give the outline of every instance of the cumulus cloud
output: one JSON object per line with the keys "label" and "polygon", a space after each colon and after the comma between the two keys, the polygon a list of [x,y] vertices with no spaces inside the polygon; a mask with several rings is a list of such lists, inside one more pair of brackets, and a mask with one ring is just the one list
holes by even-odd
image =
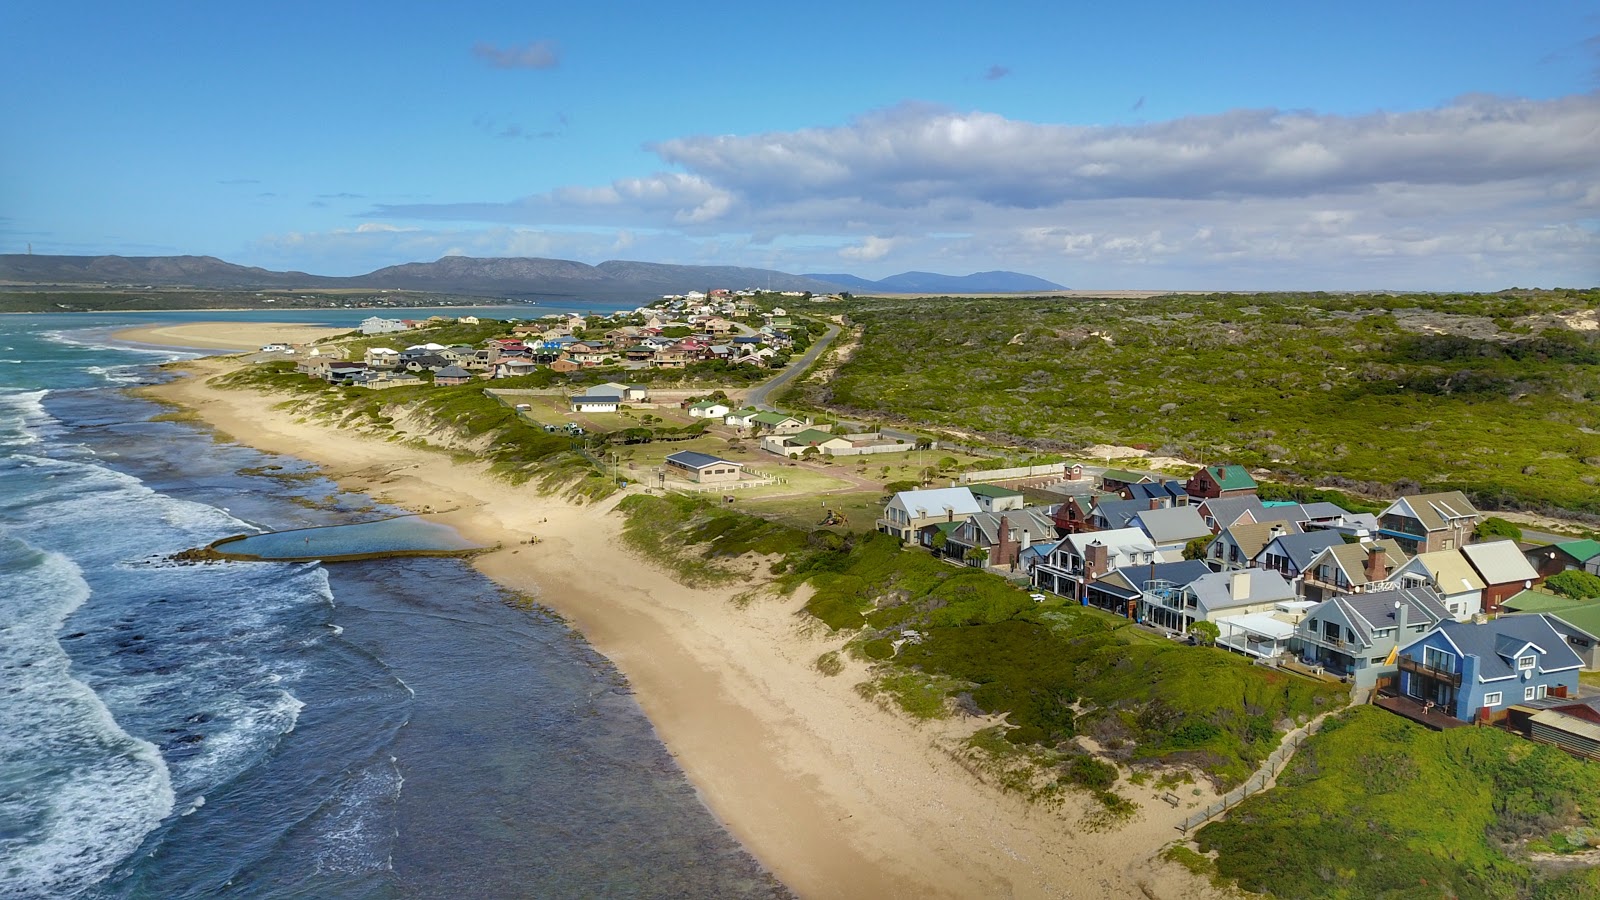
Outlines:
{"label": "cumulus cloud", "polygon": [[1092,126],[1026,122],[988,113],[910,103],[868,113],[842,126],[745,135],[693,135],[652,144],[663,170],[597,185],[572,185],[510,201],[379,206],[372,218],[495,222],[524,225],[662,229],[702,243],[775,243],[801,267],[841,256],[865,264],[892,254],[898,262],[972,260],[977,267],[1024,267],[1066,283],[1079,265],[1149,284],[1151,265],[1172,273],[1319,270],[1322,266],[1350,287],[1363,262],[1408,260],[1412,277],[1391,261],[1373,267],[1389,286],[1423,286],[1444,276],[1507,277],[1507,283],[1600,282],[1600,240],[1593,225],[1600,195],[1600,92],[1546,100],[1467,96],[1435,109],[1342,116],[1303,111],[1243,110],[1136,125]]}
{"label": "cumulus cloud", "polygon": [[556,68],[560,62],[558,46],[551,40],[537,40],[524,45],[514,45],[503,48],[487,42],[479,42],[473,46],[471,52],[476,57],[492,67],[506,69],[531,69],[544,70]]}

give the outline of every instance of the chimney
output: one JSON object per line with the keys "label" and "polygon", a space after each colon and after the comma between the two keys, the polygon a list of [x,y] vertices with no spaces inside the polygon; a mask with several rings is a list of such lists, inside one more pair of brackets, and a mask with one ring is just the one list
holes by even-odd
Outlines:
{"label": "chimney", "polygon": [[1250,595],[1250,574],[1248,570],[1241,570],[1232,573],[1230,580],[1230,598],[1236,602],[1244,602]]}
{"label": "chimney", "polygon": [[1407,620],[1408,606],[1401,601],[1397,600],[1395,604],[1397,624],[1396,636],[1397,646],[1403,645],[1405,641],[1404,636],[1405,630],[1407,626]]}
{"label": "chimney", "polygon": [[1029,529],[1022,529],[1019,552],[1028,550],[1031,546],[1031,537]]}
{"label": "chimney", "polygon": [[1368,582],[1377,582],[1384,581],[1387,575],[1386,566],[1386,550],[1375,542],[1369,548],[1365,568],[1365,575]]}
{"label": "chimney", "polygon": [[1148,509],[1153,510],[1162,509],[1162,503],[1160,499],[1152,496],[1148,501]]}
{"label": "chimney", "polygon": [[1086,580],[1097,578],[1107,572],[1109,568],[1109,548],[1098,540],[1089,544],[1085,549],[1086,556],[1085,567]]}
{"label": "chimney", "polygon": [[997,544],[995,550],[995,557],[991,563],[996,566],[1001,566],[1010,563],[1014,558],[1013,551],[1015,539],[1007,517],[1001,516],[997,533]]}

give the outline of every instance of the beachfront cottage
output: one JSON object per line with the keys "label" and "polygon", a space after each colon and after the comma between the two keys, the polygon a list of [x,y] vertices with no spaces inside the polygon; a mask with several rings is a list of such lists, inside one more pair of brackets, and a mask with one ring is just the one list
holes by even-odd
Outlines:
{"label": "beachfront cottage", "polygon": [[1034,568],[1030,576],[1034,585],[1049,592],[1084,601],[1090,583],[1115,569],[1130,566],[1145,566],[1160,561],[1154,545],[1143,531],[1137,528],[1122,528],[1104,531],[1070,534],[1057,543]]}
{"label": "beachfront cottage", "polygon": [[1395,539],[1408,554],[1456,549],[1469,543],[1482,516],[1460,491],[1450,492],[1403,497],[1397,500],[1379,514],[1380,535]]}
{"label": "beachfront cottage", "polygon": [[1484,583],[1464,556],[1458,550],[1446,550],[1418,554],[1393,572],[1392,579],[1405,586],[1427,585],[1438,593],[1457,621],[1465,621],[1482,611]]}
{"label": "beachfront cottage", "polygon": [[394,333],[406,331],[408,327],[400,320],[374,316],[362,320],[359,326],[360,334],[367,335]]}
{"label": "beachfront cottage", "polygon": [[[1055,530],[1051,517],[1052,509],[1048,507],[1019,508],[997,512],[981,512],[959,523],[940,523],[931,527],[945,530],[946,538],[942,548],[936,546],[930,533],[922,543],[938,555],[975,566],[979,564],[976,560],[966,561],[966,553],[975,549],[985,551],[984,564],[993,567],[1008,567],[1015,571],[1021,554],[1032,546],[1035,541],[1046,542],[1055,540]],[[929,531],[926,527],[918,536]]]}
{"label": "beachfront cottage", "polygon": [[1504,717],[1508,707],[1521,702],[1576,695],[1582,661],[1544,615],[1503,617],[1486,623],[1450,622],[1399,649],[1400,695],[1464,721],[1495,721]]}
{"label": "beachfront cottage", "polygon": [[917,532],[925,525],[941,522],[953,522],[962,521],[982,511],[971,491],[965,487],[907,491],[897,492],[886,506],[883,516],[876,521],[876,530],[892,535],[906,541],[915,541]]}
{"label": "beachfront cottage", "polygon": [[1318,553],[1302,572],[1301,591],[1306,601],[1321,602],[1337,595],[1363,592],[1389,586],[1398,568],[1406,562],[1406,556],[1397,543],[1387,539],[1372,541],[1333,545]]}
{"label": "beachfront cottage", "polygon": [[1376,686],[1380,676],[1394,672],[1394,654],[1397,647],[1411,642],[1441,623],[1452,622],[1451,614],[1431,589],[1420,587],[1377,591],[1336,597],[1311,607],[1296,630],[1295,644],[1304,663],[1322,668],[1353,681],[1360,690],[1369,690]]}
{"label": "beachfront cottage", "polygon": [[1258,522],[1238,522],[1226,527],[1206,545],[1204,560],[1215,571],[1229,571],[1254,567],[1254,558],[1274,539],[1282,535],[1299,532],[1293,524],[1284,519]]}
{"label": "beachfront cottage", "polygon": [[1540,578],[1515,542],[1510,539],[1473,544],[1461,548],[1461,552],[1484,583],[1483,612],[1493,615],[1499,612],[1501,603],[1508,598],[1532,587]]}
{"label": "beachfront cottage", "polygon": [[451,365],[437,371],[434,376],[434,384],[440,386],[453,386],[467,384],[474,379],[472,373],[458,366]]}
{"label": "beachfront cottage", "polygon": [[1186,493],[1197,499],[1207,499],[1255,495],[1258,488],[1256,481],[1243,466],[1235,465],[1204,466],[1194,473],[1184,485]]}
{"label": "beachfront cottage", "polygon": [[673,476],[698,483],[725,483],[738,482],[742,475],[742,467],[741,463],[694,451],[681,451],[665,457],[665,465],[667,473]]}
{"label": "beachfront cottage", "polygon": [[731,408],[725,403],[719,401],[709,400],[693,404],[688,407],[688,413],[693,418],[723,418],[727,416]]}

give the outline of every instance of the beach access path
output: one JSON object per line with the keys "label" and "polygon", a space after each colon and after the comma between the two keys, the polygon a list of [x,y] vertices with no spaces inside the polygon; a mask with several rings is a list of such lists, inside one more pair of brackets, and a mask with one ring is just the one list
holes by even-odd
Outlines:
{"label": "beach access path", "polygon": [[688,589],[623,548],[614,502],[578,507],[493,478],[483,466],[454,463],[449,456],[306,421],[276,407],[283,397],[209,387],[205,380],[242,363],[211,357],[183,364],[191,375],[144,391],[191,410],[225,437],[316,463],[342,486],[453,525],[472,541],[504,547],[472,562],[495,582],[532,595],[562,615],[627,677],[642,708],[709,807],[762,863],[802,897],[957,897],[1166,898],[1219,896],[1206,882],[1156,858],[1183,816],[1213,798],[1207,790],[1173,809],[1153,790],[1119,785],[1142,808],[1131,822],[1104,833],[1084,827],[1092,802],[1072,794],[1060,810],[1033,805],[979,781],[948,750],[982,723],[962,718],[919,724],[861,697],[853,687],[868,676],[864,664],[852,660],[836,677],[822,675],[814,661],[842,641],[802,611],[804,595],[734,602],[739,591]]}

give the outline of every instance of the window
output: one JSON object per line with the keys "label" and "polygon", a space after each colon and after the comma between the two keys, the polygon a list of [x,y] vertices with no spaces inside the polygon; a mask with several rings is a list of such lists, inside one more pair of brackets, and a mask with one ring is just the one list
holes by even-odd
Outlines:
{"label": "window", "polygon": [[1548,685],[1538,685],[1536,688],[1536,699],[1545,699],[1548,695]]}
{"label": "window", "polygon": [[1455,671],[1455,658],[1454,654],[1432,647],[1425,647],[1423,657],[1423,664],[1431,668],[1449,671]]}
{"label": "window", "polygon": [[1519,671],[1526,671],[1531,670],[1535,667],[1537,660],[1536,656],[1530,655],[1517,658],[1517,667]]}
{"label": "window", "polygon": [[1493,692],[1485,695],[1483,701],[1483,706],[1488,707],[1496,707],[1502,704],[1502,692]]}
{"label": "window", "polygon": [[1535,686],[1529,686],[1524,689],[1524,700],[1531,700],[1535,699]]}

